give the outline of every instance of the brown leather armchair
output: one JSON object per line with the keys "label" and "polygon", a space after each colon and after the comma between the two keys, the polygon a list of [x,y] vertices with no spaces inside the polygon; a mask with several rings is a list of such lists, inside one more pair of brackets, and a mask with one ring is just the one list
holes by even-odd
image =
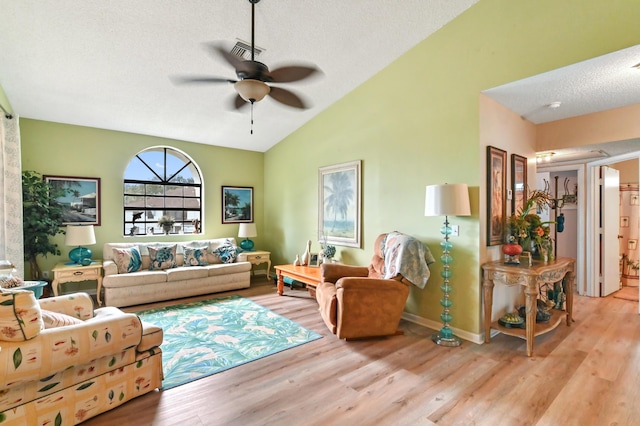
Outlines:
{"label": "brown leather armchair", "polygon": [[326,263],[321,265],[322,282],[317,285],[316,298],[321,316],[328,328],[341,339],[351,339],[391,335],[398,334],[398,327],[409,293],[409,281],[399,274],[390,279],[384,279],[384,269],[383,242],[387,234],[381,234],[376,240],[373,257],[369,267],[350,266],[339,264]]}

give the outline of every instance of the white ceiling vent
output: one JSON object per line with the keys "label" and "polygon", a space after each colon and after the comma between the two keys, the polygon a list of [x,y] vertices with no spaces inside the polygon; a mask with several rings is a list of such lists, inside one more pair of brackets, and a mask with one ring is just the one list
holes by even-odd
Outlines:
{"label": "white ceiling vent", "polygon": [[[232,48],[230,53],[246,60],[251,60],[251,44],[240,39],[236,39],[237,41],[233,48]],[[265,49],[255,46],[254,49],[254,57],[257,58]]]}

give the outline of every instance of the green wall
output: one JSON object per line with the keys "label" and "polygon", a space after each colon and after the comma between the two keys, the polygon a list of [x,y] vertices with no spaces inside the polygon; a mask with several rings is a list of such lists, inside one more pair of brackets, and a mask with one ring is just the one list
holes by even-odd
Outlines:
{"label": "green wall", "polygon": [[[254,239],[258,247],[263,247],[264,236],[260,235],[264,229],[263,212],[264,197],[263,180],[263,153],[218,147],[141,135],[26,119],[20,119],[23,170],[34,170],[42,174],[87,177],[99,177],[101,181],[101,225],[95,228],[97,245],[90,247],[94,253],[94,259],[102,259],[102,247],[105,242],[126,241],[188,241],[188,236],[123,237],[123,200],[122,191],[124,170],[132,157],[142,150],[152,146],[171,146],[184,152],[198,164],[202,174],[204,190],[204,208],[203,235],[198,239],[225,237],[237,237],[238,224],[221,224],[221,185],[248,186],[254,188],[254,214],[259,236]],[[49,270],[56,262],[67,259],[68,249],[64,244],[64,236],[56,236],[55,240],[61,248],[62,257],[48,256],[38,261],[42,270]]]}
{"label": "green wall", "polygon": [[[470,186],[472,213],[470,218],[451,218],[452,223],[460,225],[461,236],[453,239],[453,327],[472,333],[481,333],[481,302],[479,221],[485,217],[479,210],[479,196],[484,193],[485,177],[480,173],[485,153],[479,149],[479,93],[486,89],[634,45],[640,42],[637,22],[640,17],[640,1],[565,0],[514,1],[508,0],[482,0],[467,11],[267,152],[265,159],[265,193],[269,202],[265,204],[265,221],[269,224],[266,237],[282,243],[274,254],[276,262],[290,261],[303,250],[305,241],[317,237],[317,167],[359,159],[363,160],[362,179],[363,202],[362,217],[363,239],[362,249],[339,249],[339,255],[348,263],[367,264],[373,250],[372,244],[379,233],[396,230],[421,238],[439,258],[441,236],[438,230],[443,219],[423,217],[425,184],[466,183]],[[437,322],[440,312],[439,265],[432,268],[432,277],[424,290],[413,289],[407,308],[408,312]]]}
{"label": "green wall", "polygon": [[[471,334],[481,333],[481,303],[479,225],[485,214],[478,209],[485,179],[481,171],[485,153],[479,149],[479,125],[478,94],[483,90],[604,54],[640,43],[637,23],[640,19],[640,3],[636,0],[536,0],[482,0],[264,154],[195,144],[186,142],[21,119],[23,168],[47,174],[102,177],[102,226],[97,228],[97,253],[103,242],[123,240],[121,183],[125,165],[134,154],[148,146],[169,145],[183,150],[200,164],[205,180],[205,237],[235,236],[237,225],[220,225],[220,185],[254,186],[258,231],[257,246],[272,251],[273,263],[290,263],[310,238],[317,246],[318,167],[362,159],[362,249],[338,247],[338,257],[348,264],[368,264],[377,234],[394,230],[412,234],[427,244],[438,258],[441,218],[423,217],[425,185],[445,183],[467,183],[470,187],[472,217],[450,219],[460,227],[460,237],[454,237],[453,295],[453,327]],[[412,289],[407,312],[438,322],[440,311],[439,266],[435,266],[425,290]],[[57,260],[50,257],[41,262],[45,270]]]}

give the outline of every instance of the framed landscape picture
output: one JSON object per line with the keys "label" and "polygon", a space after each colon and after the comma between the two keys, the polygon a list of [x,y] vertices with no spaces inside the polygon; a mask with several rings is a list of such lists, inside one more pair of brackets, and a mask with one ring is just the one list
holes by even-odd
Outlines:
{"label": "framed landscape picture", "polygon": [[254,204],[253,199],[253,187],[222,186],[222,223],[250,223],[254,221],[254,217],[253,208]]}
{"label": "framed landscape picture", "polygon": [[506,201],[506,167],[507,155],[506,151],[491,146],[487,146],[487,246],[502,245],[505,239]]}
{"label": "framed landscape picture", "polygon": [[524,209],[527,197],[527,158],[515,154],[511,154],[511,173],[512,195],[512,214],[516,214]]}
{"label": "framed landscape picture", "polygon": [[55,200],[63,206],[63,225],[100,225],[100,178],[93,178],[43,175],[45,181],[54,187],[61,189],[64,194]]}
{"label": "framed landscape picture", "polygon": [[318,213],[318,238],[322,243],[351,247],[361,247],[361,160],[319,168],[318,184],[319,190]]}

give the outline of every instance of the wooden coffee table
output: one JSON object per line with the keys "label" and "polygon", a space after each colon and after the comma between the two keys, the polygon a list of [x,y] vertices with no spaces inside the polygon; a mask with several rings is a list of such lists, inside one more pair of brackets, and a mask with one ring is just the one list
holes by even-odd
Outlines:
{"label": "wooden coffee table", "polygon": [[315,289],[321,280],[320,267],[296,266],[289,264],[287,265],[279,265],[274,267],[278,278],[277,287],[277,291],[279,295],[283,295],[284,291],[284,277],[288,277],[295,280],[305,283],[311,295],[315,296]]}

